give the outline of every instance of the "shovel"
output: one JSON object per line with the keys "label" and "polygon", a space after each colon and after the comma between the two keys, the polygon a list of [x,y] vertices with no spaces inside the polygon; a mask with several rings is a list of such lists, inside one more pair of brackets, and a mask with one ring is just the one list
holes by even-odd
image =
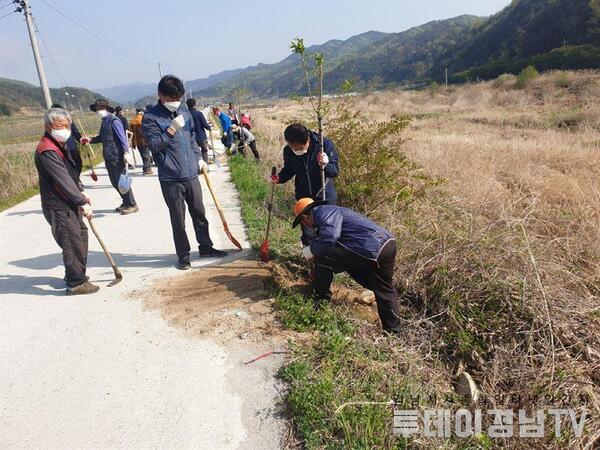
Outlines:
{"label": "shovel", "polygon": [[112,287],[121,281],[123,277],[121,273],[115,263],[104,242],[100,236],[91,218],[87,218],[89,225],[101,246],[113,270],[115,276],[115,280],[114,280],[108,284],[108,287]]}
{"label": "shovel", "polygon": [[[272,182],[270,200],[268,206],[268,217],[266,233],[265,238],[261,246],[259,254],[261,261],[265,262],[269,262],[269,242],[268,238],[270,230],[273,202],[275,184]],[[276,173],[276,166],[272,166],[271,176],[274,176]]]}
{"label": "shovel", "polygon": [[224,231],[232,243],[240,250],[242,250],[242,246],[235,238],[230,231],[223,212],[213,190],[208,174],[205,168],[203,166],[202,172],[205,178],[208,187],[216,207],[221,220],[224,227]]}
{"label": "shovel", "polygon": [[93,163],[90,156],[89,151],[87,154],[88,162],[91,168],[91,172],[90,175],[93,181],[96,182],[98,181],[98,177],[94,170]]}

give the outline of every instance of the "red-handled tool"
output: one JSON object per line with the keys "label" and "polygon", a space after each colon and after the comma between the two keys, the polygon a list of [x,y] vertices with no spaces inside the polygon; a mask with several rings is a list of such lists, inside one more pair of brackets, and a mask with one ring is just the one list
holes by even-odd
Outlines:
{"label": "red-handled tool", "polygon": [[[273,204],[274,192],[275,184],[272,182],[270,200],[268,206],[268,217],[266,233],[265,238],[261,246],[259,254],[261,261],[265,262],[269,262],[269,242],[268,238],[270,230],[272,212]],[[271,173],[271,177],[275,176],[277,168],[273,165]]]}

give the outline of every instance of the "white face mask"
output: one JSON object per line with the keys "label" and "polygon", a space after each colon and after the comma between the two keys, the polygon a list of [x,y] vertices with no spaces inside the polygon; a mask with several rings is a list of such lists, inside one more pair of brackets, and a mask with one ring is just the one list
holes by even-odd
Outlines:
{"label": "white face mask", "polygon": [[99,117],[103,118],[107,116],[108,115],[108,111],[106,110],[99,110],[96,112]]}
{"label": "white face mask", "polygon": [[173,102],[163,102],[163,104],[169,111],[173,112],[177,111],[180,106],[181,102],[179,101],[175,101]]}
{"label": "white face mask", "polygon": [[307,153],[307,149],[302,149],[304,150],[299,151],[292,149],[292,150],[296,156],[301,156]]}
{"label": "white face mask", "polygon": [[51,132],[51,136],[57,141],[61,143],[63,143],[67,141],[71,135],[71,129],[52,129]]}

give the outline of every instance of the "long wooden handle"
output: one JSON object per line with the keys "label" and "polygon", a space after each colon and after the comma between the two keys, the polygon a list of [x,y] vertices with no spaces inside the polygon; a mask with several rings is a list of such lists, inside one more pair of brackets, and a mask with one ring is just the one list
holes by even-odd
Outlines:
{"label": "long wooden handle", "polygon": [[226,234],[230,240],[238,249],[242,250],[242,247],[238,240],[231,234],[226,219],[222,210],[219,202],[213,190],[212,185],[205,167],[203,167],[202,172],[206,181],[208,187],[214,202],[223,225]]}
{"label": "long wooden handle", "polygon": [[121,279],[122,275],[115,263],[103,240],[102,239],[99,234],[92,219],[87,217],[88,222],[93,233],[97,239],[103,250],[113,270],[116,279]]}

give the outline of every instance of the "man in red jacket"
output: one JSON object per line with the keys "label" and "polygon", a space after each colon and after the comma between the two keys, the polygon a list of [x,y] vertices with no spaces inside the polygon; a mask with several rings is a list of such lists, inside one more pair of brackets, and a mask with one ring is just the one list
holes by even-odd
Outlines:
{"label": "man in red jacket", "polygon": [[78,178],[76,164],[65,144],[71,133],[72,118],[68,112],[60,108],[51,108],[44,114],[45,132],[36,149],[35,162],[38,173],[43,215],[50,225],[54,239],[62,250],[63,261],[65,268],[65,278],[68,295],[90,294],[98,291],[99,287],[89,282],[86,273],[88,246],[88,232],[83,220],[83,216],[91,218],[93,214],[90,200]]}

